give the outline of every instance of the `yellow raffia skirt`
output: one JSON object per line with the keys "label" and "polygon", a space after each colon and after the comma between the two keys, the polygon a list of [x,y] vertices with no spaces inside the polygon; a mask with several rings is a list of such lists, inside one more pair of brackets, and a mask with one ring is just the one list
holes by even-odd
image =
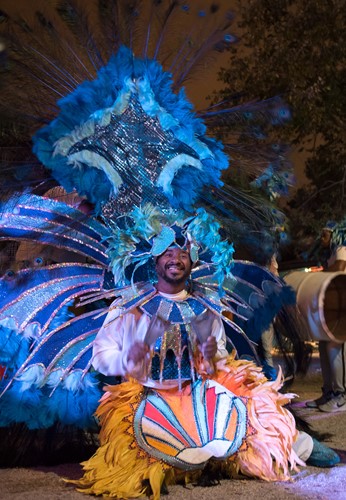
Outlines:
{"label": "yellow raffia skirt", "polygon": [[86,494],[103,495],[113,498],[137,498],[146,494],[150,485],[153,500],[159,499],[162,483],[171,484],[184,477],[186,483],[201,472],[210,459],[216,460],[222,470],[230,476],[240,473],[269,481],[290,480],[290,469],[296,470],[297,464],[303,465],[292,448],[297,433],[293,416],[284,407],[293,396],[280,394],[281,376],[274,382],[267,381],[259,367],[250,361],[236,360],[231,356],[218,363],[215,375],[210,379],[184,385],[182,391],[147,389],[133,380],[114,386],[109,386],[100,403],[97,413],[101,425],[100,446],[95,454],[87,461],[83,463],[84,475],[79,481],[74,481],[78,490]]}

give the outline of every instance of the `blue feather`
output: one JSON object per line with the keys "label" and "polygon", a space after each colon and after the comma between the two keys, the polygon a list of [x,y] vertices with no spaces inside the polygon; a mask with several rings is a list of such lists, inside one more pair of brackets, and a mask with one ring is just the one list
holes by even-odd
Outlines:
{"label": "blue feather", "polygon": [[94,423],[93,415],[96,410],[99,401],[102,395],[102,391],[99,386],[96,373],[87,373],[83,379],[81,370],[70,373],[65,381],[56,388],[50,397],[46,398],[45,403],[46,411],[54,415],[55,419],[64,424],[68,425],[72,424],[82,428],[91,427]]}
{"label": "blue feather", "polygon": [[[17,380],[13,382],[12,386],[2,395],[0,409],[0,427],[8,426],[14,423],[25,423],[29,429],[47,428],[57,422],[67,425],[74,425],[81,428],[90,428],[96,424],[93,416],[102,395],[102,391],[95,373],[89,373],[82,377],[82,372],[78,370],[70,373],[63,383],[58,385],[56,389],[52,391],[53,377],[48,380],[51,384],[42,385],[43,369],[38,365],[33,365]],[[5,384],[4,380],[1,385]]]}
{"label": "blue feather", "polygon": [[[145,112],[159,120],[162,128],[191,149],[194,156],[200,157],[203,169],[199,176],[193,176],[188,172],[189,168],[182,168],[174,182],[176,205],[191,209],[191,205],[197,198],[203,185],[220,186],[221,170],[228,168],[228,159],[220,142],[205,137],[206,128],[202,120],[194,113],[192,105],[186,98],[183,89],[176,95],[172,90],[172,77],[154,60],[143,60],[135,58],[129,48],[121,47],[115,56],[110,59],[109,63],[99,70],[96,80],[83,82],[74,92],[59,101],[60,115],[47,126],[37,132],[33,139],[35,154],[52,172],[57,181],[69,192],[75,187],[79,194],[87,196],[90,201],[96,205],[96,211],[100,210],[101,206],[110,196],[114,190],[111,180],[101,168],[94,168],[92,156],[88,165],[85,154],[81,151],[77,165],[71,167],[68,150],[55,152],[55,144],[63,137],[71,137],[73,131],[87,123],[94,128],[97,119],[109,112],[118,97],[124,90],[127,81],[137,82],[139,99],[143,99],[143,106],[148,106]],[[191,187],[192,200],[188,200],[185,191],[187,184]],[[132,172],[127,173],[133,184],[137,181]],[[115,159],[112,167],[115,171],[118,167]],[[141,90],[141,85],[147,81],[148,86]],[[83,137],[87,136],[87,132],[83,132]],[[94,119],[94,125],[89,121]],[[151,189],[154,193],[155,186]],[[91,128],[89,134],[93,133]]]}
{"label": "blue feather", "polygon": [[53,415],[45,411],[43,407],[43,395],[41,390],[35,386],[29,388],[23,389],[23,383],[20,381],[15,381],[11,388],[2,396],[0,408],[0,426],[6,427],[14,423],[25,423],[29,429],[48,428],[54,423]]}
{"label": "blue feather", "polygon": [[261,284],[263,289],[264,287],[265,299],[257,304],[251,304],[254,308],[252,317],[245,321],[238,318],[235,319],[236,323],[242,328],[250,339],[255,342],[258,342],[263,332],[268,329],[275,317],[284,306],[291,306],[296,304],[296,296],[294,290],[290,287],[286,285],[276,287],[271,286],[270,282],[265,282]]}
{"label": "blue feather", "polygon": [[0,364],[10,368],[16,369],[23,364],[28,355],[30,342],[28,338],[25,338],[23,334],[18,332],[17,326],[12,318],[7,318],[0,320]]}

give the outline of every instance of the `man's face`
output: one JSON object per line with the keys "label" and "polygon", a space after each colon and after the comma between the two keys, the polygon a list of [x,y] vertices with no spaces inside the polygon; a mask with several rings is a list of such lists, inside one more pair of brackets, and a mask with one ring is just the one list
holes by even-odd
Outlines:
{"label": "man's face", "polygon": [[176,284],[185,283],[191,271],[192,263],[188,251],[180,249],[179,247],[170,247],[156,260],[156,270],[158,277],[167,283]]}
{"label": "man's face", "polygon": [[332,232],[328,230],[324,229],[323,229],[321,233],[321,237],[320,238],[321,244],[324,248],[328,248],[330,245]]}

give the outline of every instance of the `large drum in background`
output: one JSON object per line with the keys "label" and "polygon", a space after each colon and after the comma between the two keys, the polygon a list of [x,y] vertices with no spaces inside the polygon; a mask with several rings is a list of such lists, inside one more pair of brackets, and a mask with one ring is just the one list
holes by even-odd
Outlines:
{"label": "large drum in background", "polygon": [[315,272],[295,271],[285,275],[284,280],[296,291],[298,307],[308,323],[312,340],[317,341],[331,341],[342,343],[346,341],[346,273],[342,272]]}

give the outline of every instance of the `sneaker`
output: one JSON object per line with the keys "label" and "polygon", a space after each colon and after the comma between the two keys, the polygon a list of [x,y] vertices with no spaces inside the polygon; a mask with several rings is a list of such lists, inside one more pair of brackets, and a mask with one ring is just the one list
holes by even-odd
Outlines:
{"label": "sneaker", "polygon": [[317,406],[320,411],[333,413],[338,412],[346,411],[346,398],[345,394],[337,394],[339,395],[334,395],[330,400],[323,404]]}
{"label": "sneaker", "polygon": [[311,455],[307,460],[305,464],[317,467],[332,467],[338,464],[341,460],[338,454],[333,450],[320,442],[313,437],[313,449]]}
{"label": "sneaker", "polygon": [[324,393],[318,398],[316,400],[308,401],[304,405],[308,408],[317,408],[321,405],[323,405],[329,401],[333,397],[333,393],[331,391],[327,391],[329,392]]}

